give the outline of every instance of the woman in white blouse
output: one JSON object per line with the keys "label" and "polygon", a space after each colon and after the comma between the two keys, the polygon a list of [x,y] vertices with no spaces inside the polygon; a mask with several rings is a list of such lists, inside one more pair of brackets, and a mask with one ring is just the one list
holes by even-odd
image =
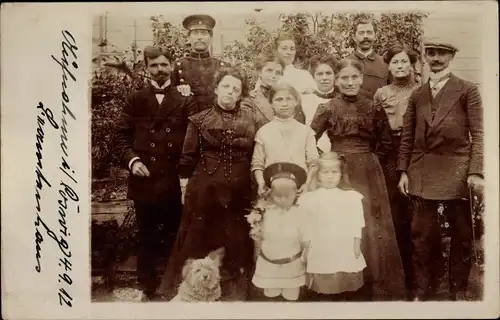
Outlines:
{"label": "woman in white blouse", "polygon": [[285,67],[283,75],[280,82],[291,84],[300,94],[305,94],[312,93],[316,88],[316,84],[310,73],[306,70],[296,68],[293,64],[295,61],[297,51],[296,48],[296,41],[293,35],[289,33],[280,33],[276,40],[277,53],[282,57],[285,62]]}
{"label": "woman in white blouse", "polygon": [[[310,72],[312,75],[315,82],[315,91],[311,94],[303,95],[302,100],[302,106],[306,119],[306,124],[310,125],[318,107],[321,104],[326,103],[332,99],[335,94],[334,85],[334,70],[336,62],[335,58],[331,56],[316,56],[311,59],[310,66]],[[331,149],[331,143],[326,133],[324,133],[322,137],[318,140],[317,147],[323,152],[329,152]]]}
{"label": "woman in white blouse", "polygon": [[[310,94],[316,89],[316,84],[310,73],[306,70],[296,68],[293,64],[295,61],[297,51],[296,48],[296,41],[293,35],[289,33],[282,32],[277,37],[275,42],[277,54],[285,61],[285,67],[282,76],[278,83],[285,83],[294,87],[301,95]],[[257,89],[260,85],[260,79],[256,84]]]}

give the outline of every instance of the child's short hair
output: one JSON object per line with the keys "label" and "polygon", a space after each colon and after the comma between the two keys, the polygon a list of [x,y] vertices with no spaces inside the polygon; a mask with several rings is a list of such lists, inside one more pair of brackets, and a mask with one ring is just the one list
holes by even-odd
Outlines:
{"label": "child's short hair", "polygon": [[296,100],[297,101],[299,106],[301,107],[301,96],[299,92],[291,85],[286,83],[281,83],[271,87],[271,88],[269,96],[269,103],[273,104],[272,103],[272,101],[277,92],[282,91],[287,91],[292,94],[292,95]]}
{"label": "child's short hair", "polygon": [[318,163],[318,167],[316,171],[309,187],[310,191],[317,189],[319,186],[318,176],[321,166],[321,161],[334,161],[339,162],[340,169],[341,173],[341,177],[337,188],[344,190],[350,190],[352,189],[348,175],[346,163],[342,155],[334,151],[324,152],[324,153],[320,154],[319,158],[317,162]]}
{"label": "child's short hair", "polygon": [[285,67],[285,62],[281,56],[275,53],[260,53],[255,60],[254,65],[256,71],[260,73],[262,70],[268,63],[273,62],[277,63],[282,66],[282,69],[286,68]]}

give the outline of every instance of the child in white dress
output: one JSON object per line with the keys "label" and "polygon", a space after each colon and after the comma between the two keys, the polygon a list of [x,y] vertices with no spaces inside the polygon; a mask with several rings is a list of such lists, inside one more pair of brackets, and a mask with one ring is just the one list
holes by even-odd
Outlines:
{"label": "child in white dress", "polygon": [[[257,287],[263,289],[264,295],[270,298],[281,296],[290,301],[299,299],[300,287],[305,286],[305,265],[303,255],[307,246],[307,238],[308,232],[304,229],[308,226],[303,222],[307,215],[295,204],[297,197],[297,190],[306,180],[306,172],[301,167],[291,163],[283,163],[279,162],[266,168],[264,175],[267,184],[271,189],[259,211],[254,211],[246,217],[252,226],[252,238],[258,241],[256,267],[252,282]],[[252,224],[252,220],[259,222]]]}
{"label": "child in white dress", "polygon": [[274,118],[258,130],[255,137],[255,145],[252,160],[251,169],[255,176],[256,181],[258,185],[258,195],[264,194],[267,190],[263,177],[263,170],[271,164],[279,162],[289,162],[301,166],[308,174],[308,178],[303,188],[300,192],[306,188],[314,170],[318,157],[318,152],[314,132],[310,127],[295,120],[294,116],[297,104],[300,104],[300,95],[291,85],[285,84],[275,86],[271,89],[270,96],[271,105],[274,110]]}
{"label": "child in white dress", "polygon": [[362,232],[365,225],[361,194],[349,188],[348,178],[341,157],[335,152],[322,153],[319,159],[317,173],[310,186],[311,191],[303,194],[298,200],[299,207],[308,214],[310,245],[306,252],[307,274],[307,286],[313,292],[309,296],[315,296],[315,300],[336,300],[345,292],[352,292],[361,288],[363,284],[363,269],[367,266],[360,249]]}

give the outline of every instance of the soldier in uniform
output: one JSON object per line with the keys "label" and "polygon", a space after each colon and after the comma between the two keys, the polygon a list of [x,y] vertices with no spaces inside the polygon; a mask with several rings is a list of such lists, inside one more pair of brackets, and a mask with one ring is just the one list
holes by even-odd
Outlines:
{"label": "soldier in uniform", "polygon": [[159,47],[147,47],[144,51],[144,60],[152,80],[148,86],[130,95],[123,109],[117,128],[115,146],[120,155],[121,164],[130,171],[128,190],[128,199],[133,199],[138,228],[138,241],[139,245],[137,266],[138,278],[147,299],[156,299],[155,291],[158,284],[156,274],[158,258],[168,256],[179,227],[181,208],[181,190],[177,168],[188,123],[188,118],[195,106],[193,97],[183,97],[171,83],[170,76],[172,68],[170,54]]}
{"label": "soldier in uniform", "polygon": [[210,15],[193,15],[186,17],[183,21],[183,26],[188,32],[188,40],[191,46],[191,52],[185,57],[176,62],[174,66],[174,71],[172,75],[172,85],[177,86],[179,91],[184,95],[193,95],[197,104],[197,112],[213,106],[215,99],[214,75],[222,67],[228,67],[229,64],[211,56],[209,49],[213,35],[213,29],[216,22]]}
{"label": "soldier in uniform", "polygon": [[388,67],[381,56],[374,52],[373,45],[376,40],[376,35],[372,21],[363,19],[358,21],[354,27],[355,34],[354,39],[356,43],[356,50],[348,57],[359,62],[364,66],[363,77],[363,82],[359,93],[366,98],[372,100],[376,91],[380,88],[388,84]]}
{"label": "soldier in uniform", "polygon": [[451,238],[449,264],[449,291],[451,300],[461,300],[466,298],[467,284],[471,266],[472,248],[472,239],[471,216],[468,199],[469,195],[468,188],[481,189],[483,184],[483,111],[481,99],[477,86],[456,76],[450,72],[448,66],[458,49],[453,45],[440,39],[424,42],[425,56],[430,68],[430,80],[412,92],[406,112],[403,119],[403,129],[399,152],[398,167],[401,173],[399,190],[410,197],[412,204],[412,219],[411,228],[413,247],[412,260],[416,287],[415,300],[431,300],[436,292],[442,256],[441,239],[437,208],[443,203],[449,221]]}

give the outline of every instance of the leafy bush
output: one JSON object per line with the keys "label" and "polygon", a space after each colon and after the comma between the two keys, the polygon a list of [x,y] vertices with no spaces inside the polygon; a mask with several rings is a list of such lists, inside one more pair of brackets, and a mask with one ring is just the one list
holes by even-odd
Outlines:
{"label": "leafy bush", "polygon": [[[140,63],[132,66],[133,74],[126,74],[108,66],[104,66],[96,70],[92,79],[91,106],[92,117],[91,126],[92,166],[92,176],[95,178],[103,178],[108,176],[110,167],[119,165],[118,155],[114,152],[112,143],[117,122],[128,95],[144,86],[144,79],[140,76],[143,71]],[[107,64],[115,67],[127,62],[112,62]]]}
{"label": "leafy bush", "polygon": [[224,47],[224,57],[227,61],[239,66],[248,74],[252,87],[256,81],[256,75],[253,69],[253,60],[255,56],[262,52],[274,51],[276,47],[274,41],[280,31],[292,32],[297,41],[296,67],[308,69],[310,60],[313,56],[329,54],[334,55],[338,60],[351,54],[355,47],[354,37],[354,23],[361,18],[371,18],[374,22],[378,38],[373,50],[382,55],[387,44],[398,40],[420,52],[423,31],[421,24],[428,14],[419,12],[409,12],[407,13],[385,13],[376,18],[374,14],[356,13],[339,13],[326,16],[320,13],[312,14],[307,13],[283,14],[279,16],[283,26],[275,30],[268,30],[259,25],[254,18],[246,21],[248,31],[245,41],[236,41],[232,44]]}
{"label": "leafy bush", "polygon": [[151,27],[153,35],[153,45],[158,46],[162,46],[168,48],[174,60],[176,60],[184,56],[190,52],[190,46],[187,40],[187,31],[183,27],[179,26],[174,26],[171,22],[165,21],[163,15],[153,16],[150,18],[151,22]]}

